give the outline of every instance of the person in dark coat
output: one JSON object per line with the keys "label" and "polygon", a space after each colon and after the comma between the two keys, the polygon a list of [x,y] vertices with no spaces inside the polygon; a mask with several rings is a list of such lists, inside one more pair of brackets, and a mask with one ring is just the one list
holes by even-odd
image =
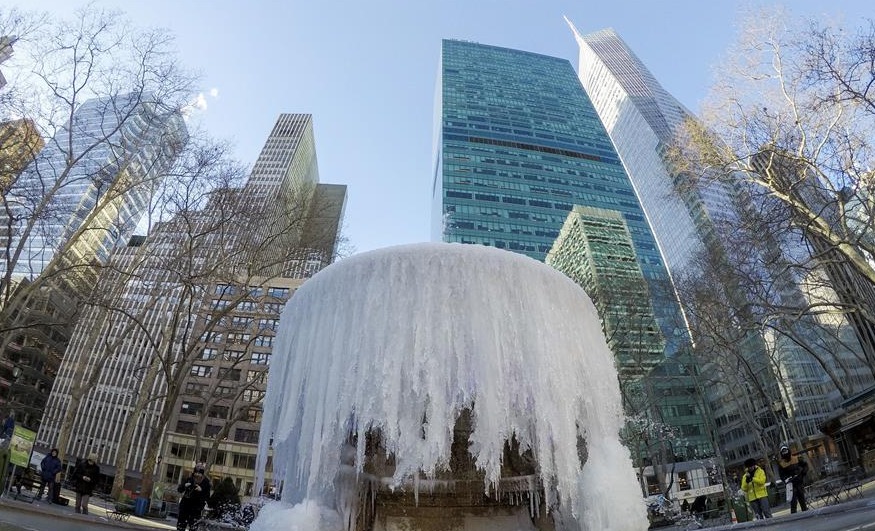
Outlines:
{"label": "person in dark coat", "polygon": [[58,456],[58,449],[55,448],[42,460],[40,466],[41,484],[36,497],[37,500],[41,499],[44,488],[48,488],[47,497],[48,503],[57,503],[59,499],[60,486],[56,480],[58,475],[62,469],[62,464]]}
{"label": "person in dark coat", "polygon": [[3,423],[2,429],[2,433],[0,433],[0,437],[1,437],[5,440],[7,445],[14,433],[15,423],[15,416],[14,411],[10,411]]}
{"label": "person in dark coat", "polygon": [[208,503],[212,511],[212,517],[218,520],[225,520],[226,515],[232,515],[238,512],[241,506],[241,501],[239,495],[239,490],[230,477],[225,477],[223,481],[218,483],[213,489],[213,493],[210,497]]}
{"label": "person in dark coat", "polygon": [[781,480],[788,484],[788,489],[792,484],[792,496],[790,500],[790,510],[791,514],[797,512],[797,504],[803,511],[807,511],[807,505],[804,488],[804,480],[808,470],[808,463],[795,455],[792,455],[788,446],[785,445],[780,447],[778,460],[779,476]]}
{"label": "person in dark coat", "polygon": [[191,475],[182,481],[176,490],[182,494],[179,504],[179,511],[177,523],[177,531],[186,531],[186,529],[193,531],[197,522],[201,517],[205,506],[210,497],[210,481],[205,475],[205,466],[199,463],[195,466]]}
{"label": "person in dark coat", "polygon": [[97,463],[98,455],[92,452],[85,460],[77,463],[72,475],[72,479],[76,495],[76,505],[75,509],[76,513],[88,514],[88,503],[93,491],[100,473],[99,466]]}

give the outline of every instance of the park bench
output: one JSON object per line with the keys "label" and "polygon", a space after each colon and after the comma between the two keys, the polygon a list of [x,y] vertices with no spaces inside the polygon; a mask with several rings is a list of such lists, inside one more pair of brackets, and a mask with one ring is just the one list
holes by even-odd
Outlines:
{"label": "park bench", "polygon": [[134,512],[135,508],[133,501],[127,501],[115,500],[108,496],[99,496],[104,500],[105,511],[108,519],[126,523]]}
{"label": "park bench", "polygon": [[813,501],[820,500],[825,506],[840,503],[844,484],[844,478],[839,478],[833,477],[817,481],[808,487],[808,498]]}
{"label": "park bench", "polygon": [[[20,474],[16,474],[9,490],[13,492],[13,499],[25,501],[32,504],[35,499],[37,491],[41,485],[41,479],[27,472]],[[25,492],[21,491],[25,488]]]}
{"label": "park bench", "polygon": [[860,470],[854,470],[845,475],[844,482],[842,489],[845,495],[846,500],[850,501],[851,499],[864,497],[862,489],[864,482],[864,476]]}

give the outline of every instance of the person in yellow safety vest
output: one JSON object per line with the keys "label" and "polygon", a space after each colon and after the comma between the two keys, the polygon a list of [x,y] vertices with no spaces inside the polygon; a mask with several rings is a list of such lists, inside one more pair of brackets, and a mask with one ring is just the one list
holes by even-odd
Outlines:
{"label": "person in yellow safety vest", "polygon": [[764,470],[758,466],[755,459],[749,458],[744,462],[745,470],[741,480],[741,488],[745,493],[746,499],[751,506],[758,519],[771,518],[772,516],[768,499],[768,494],[766,486],[766,475]]}

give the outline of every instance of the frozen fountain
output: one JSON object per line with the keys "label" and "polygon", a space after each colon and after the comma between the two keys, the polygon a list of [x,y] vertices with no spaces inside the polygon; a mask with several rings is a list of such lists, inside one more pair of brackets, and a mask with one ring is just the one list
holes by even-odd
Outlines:
{"label": "frozen fountain", "polygon": [[528,257],[492,248],[457,244],[416,244],[383,249],[346,258],[315,275],[294,294],[283,313],[271,365],[263,418],[258,470],[264,470],[272,439],[274,482],[282,484],[282,501],[263,508],[252,531],[279,530],[365,531],[428,530],[490,531],[539,530],[635,531],[647,529],[646,510],[627,449],[619,441],[622,413],[616,371],[593,304],[583,290],[562,274]]}

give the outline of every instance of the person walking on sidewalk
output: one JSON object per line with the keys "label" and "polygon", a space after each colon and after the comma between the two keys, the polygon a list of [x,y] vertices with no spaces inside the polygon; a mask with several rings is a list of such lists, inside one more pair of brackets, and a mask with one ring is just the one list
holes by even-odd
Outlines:
{"label": "person walking on sidewalk", "polygon": [[772,516],[770,506],[768,500],[768,494],[766,486],[766,475],[764,470],[756,464],[756,459],[749,458],[744,462],[745,470],[741,480],[741,490],[745,492],[746,498],[748,502],[751,506],[758,519],[771,518]]}
{"label": "person walking on sidewalk", "polygon": [[206,504],[210,497],[210,481],[205,475],[205,465],[198,463],[195,466],[191,476],[187,478],[179,485],[177,489],[182,495],[179,504],[179,512],[177,522],[177,531],[184,531],[188,530],[193,531],[197,522],[201,517]]}
{"label": "person walking on sidewalk", "polygon": [[75,513],[88,514],[88,504],[100,473],[97,462],[98,456],[94,453],[90,453],[86,459],[77,463],[72,475],[72,479],[75,487],[76,497],[76,502]]}
{"label": "person walking on sidewalk", "polygon": [[48,503],[59,503],[60,486],[57,481],[58,475],[62,469],[62,464],[58,456],[58,449],[54,448],[50,452],[41,462],[40,467],[41,483],[36,498],[37,500],[41,499],[45,487],[48,491],[46,496]]}
{"label": "person walking on sidewalk", "polygon": [[792,489],[792,493],[790,499],[790,510],[791,514],[797,512],[797,504],[803,511],[807,511],[807,505],[804,487],[804,480],[809,468],[807,462],[801,459],[796,455],[792,455],[788,446],[784,445],[780,447],[778,463],[780,479],[786,483],[788,489]]}

